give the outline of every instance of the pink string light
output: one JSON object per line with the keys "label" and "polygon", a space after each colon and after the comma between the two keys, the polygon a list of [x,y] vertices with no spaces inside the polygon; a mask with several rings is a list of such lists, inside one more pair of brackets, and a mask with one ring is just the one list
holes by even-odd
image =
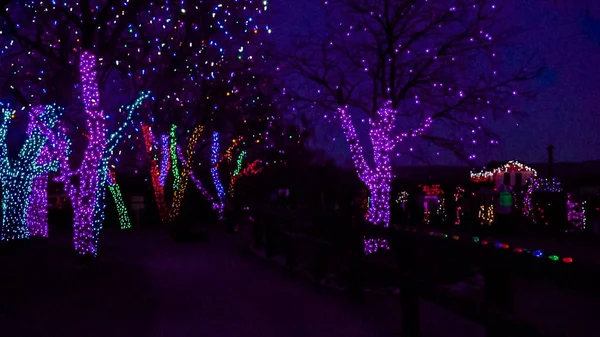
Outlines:
{"label": "pink string light", "polygon": [[[46,173],[35,178],[33,182],[31,193],[29,200],[29,207],[27,213],[27,225],[30,236],[37,237],[47,238],[49,233],[48,228],[48,187],[49,175]],[[52,160],[48,145],[47,145],[42,148],[37,161],[38,165],[48,165]],[[35,120],[32,120],[29,124],[27,131],[27,135],[31,137],[35,128]],[[33,116],[39,116],[41,112],[39,109],[44,109],[44,107],[39,106],[33,108]]]}
{"label": "pink string light", "polygon": [[79,68],[81,76],[80,80],[82,87],[83,101],[87,118],[87,125],[89,136],[89,140],[79,172],[80,182],[77,194],[71,196],[74,212],[74,241],[75,249],[79,254],[96,256],[99,236],[102,226],[102,219],[94,219],[94,211],[99,193],[100,175],[100,165],[108,167],[108,158],[104,158],[103,153],[107,143],[106,125],[104,112],[99,106],[99,92],[96,65],[96,55],[88,51],[83,51],[80,55],[80,61]]}

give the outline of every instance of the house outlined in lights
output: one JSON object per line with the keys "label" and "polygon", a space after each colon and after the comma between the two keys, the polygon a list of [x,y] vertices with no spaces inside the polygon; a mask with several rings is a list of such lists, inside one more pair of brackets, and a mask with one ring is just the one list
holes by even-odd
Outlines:
{"label": "house outlined in lights", "polygon": [[493,183],[497,189],[501,185],[510,186],[512,187],[525,185],[530,178],[537,177],[537,171],[534,169],[526,165],[515,160],[512,160],[503,165],[497,166],[495,168],[480,170],[482,171],[470,171],[470,178],[472,182],[488,182]]}

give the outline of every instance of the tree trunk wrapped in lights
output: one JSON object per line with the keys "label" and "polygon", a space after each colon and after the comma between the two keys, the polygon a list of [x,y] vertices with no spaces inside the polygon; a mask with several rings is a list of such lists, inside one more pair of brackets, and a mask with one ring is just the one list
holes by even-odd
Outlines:
{"label": "tree trunk wrapped in lights", "polygon": [[[395,145],[409,135],[403,134],[399,136],[393,136],[393,131],[396,111],[391,108],[391,102],[387,102],[385,106],[377,110],[377,114],[370,122],[370,138],[373,148],[373,157],[374,165],[369,165],[365,159],[362,147],[348,111],[348,106],[338,108],[338,115],[347,141],[349,145],[357,175],[369,190],[370,201],[367,219],[372,224],[388,227],[390,223],[390,199],[392,174],[391,155]],[[410,135],[414,136],[421,133],[430,126],[431,120],[427,119],[422,126]]]}
{"label": "tree trunk wrapped in lights", "polygon": [[220,179],[218,170],[219,148],[219,136],[218,132],[214,131],[212,136],[211,151],[211,174],[215,188],[217,192],[217,197],[219,201],[217,205],[217,209],[219,216],[219,220],[223,220],[225,216],[224,213],[225,200],[226,196],[225,191]]}
{"label": "tree trunk wrapped in lights", "polygon": [[[108,116],[102,108],[99,86],[101,78],[105,79],[121,64],[127,64],[130,68],[125,72],[131,76],[131,65],[139,61],[140,51],[136,43],[129,43],[139,36],[140,13],[145,13],[157,7],[150,1],[76,1],[66,0],[59,3],[41,1],[28,3],[12,2],[3,7],[0,13],[6,23],[4,31],[11,36],[19,53],[29,55],[13,63],[30,77],[29,72],[36,74],[36,84],[31,96],[36,99],[48,99],[47,88],[51,86],[49,82],[57,73],[56,68],[65,73],[79,75],[71,84],[66,78],[60,87],[70,87],[82,96],[84,109],[75,109],[86,122],[84,126],[89,136],[89,141],[84,151],[82,162],[78,169],[72,170],[64,164],[60,180],[64,182],[74,207],[74,244],[78,254],[95,256],[97,252],[98,236],[102,225],[108,164],[113,146],[119,140],[121,129],[111,136],[107,135]],[[20,62],[36,64],[50,63],[47,71],[36,71]],[[41,34],[29,34],[41,26],[49,28]],[[68,145],[68,140],[56,139],[64,145]],[[158,44],[162,43],[161,38],[151,39]],[[49,37],[53,42],[51,48],[46,41]],[[70,177],[78,178],[71,182]],[[61,15],[69,12],[73,15]],[[100,68],[104,73],[98,74]]]}
{"label": "tree trunk wrapped in lights", "polygon": [[119,220],[120,228],[123,229],[131,229],[131,222],[121,193],[120,188],[116,181],[116,173],[111,169],[107,177],[108,181],[108,186],[113,198],[117,211]]}
{"label": "tree trunk wrapped in lights", "polygon": [[[30,235],[36,237],[47,238],[49,233],[48,226],[48,188],[49,174],[43,174],[34,179],[31,192],[29,199],[29,208],[27,214],[27,223]],[[48,145],[43,147],[39,157],[38,158],[38,165],[42,165],[50,163],[52,160]],[[34,131],[33,123],[30,123],[30,127],[28,129],[28,136]]]}
{"label": "tree trunk wrapped in lights", "polygon": [[[160,144],[156,145],[155,137],[150,127],[146,125],[142,125],[142,130],[145,142],[146,151],[150,159],[151,171],[151,178],[160,218],[163,223],[174,222],[179,214],[182,200],[183,200],[189,179],[196,179],[193,175],[191,162],[195,147],[203,131],[203,126],[197,126],[188,141],[185,155],[182,154],[177,142],[177,126],[172,124],[169,134],[160,136]],[[166,192],[165,185],[170,168],[173,175],[173,198],[171,206],[167,205],[165,195]]]}
{"label": "tree trunk wrapped in lights", "polygon": [[47,238],[49,234],[48,225],[48,182],[50,178],[48,174],[44,174],[39,177],[35,178],[32,187],[29,204],[29,210],[27,214],[27,223],[30,235],[36,237]]}
{"label": "tree trunk wrapped in lights", "polygon": [[[188,141],[185,156],[185,161],[182,162],[181,176],[177,175],[177,180],[179,184],[175,189],[172,205],[169,214],[169,218],[171,222],[174,222],[179,214],[182,200],[183,200],[192,169],[193,154],[197,143],[203,131],[203,126],[198,125],[194,129]],[[174,159],[172,165],[174,176],[179,169],[176,161]],[[177,146],[176,145],[170,149],[174,152],[174,157],[177,158]],[[175,131],[172,127],[172,137],[174,138]]]}
{"label": "tree trunk wrapped in lights", "polygon": [[[327,34],[308,34],[297,36],[294,43],[296,49],[278,56],[295,83],[301,77],[312,85],[294,85],[301,89],[289,93],[297,103],[313,109],[320,107],[327,110],[326,119],[330,111],[340,118],[359,178],[365,183],[371,194],[368,221],[377,225],[389,226],[389,191],[391,180],[392,157],[403,155],[427,162],[433,157],[427,153],[418,154],[413,147],[402,149],[395,145],[407,138],[420,138],[425,146],[450,153],[464,161],[473,161],[476,157],[474,151],[467,155],[467,148],[475,150],[478,144],[498,144],[497,137],[485,122],[498,116],[517,113],[515,107],[520,105],[518,92],[513,87],[537,76],[540,69],[532,64],[533,59],[526,57],[512,69],[506,69],[506,64],[497,54],[503,45],[498,36],[492,37],[492,32],[500,32],[495,26],[499,8],[490,0],[472,1],[468,0],[412,1],[381,0],[377,1],[329,0],[324,3],[324,26],[328,27]],[[370,125],[370,138],[373,148],[373,161],[368,165],[350,116],[349,108],[363,113]],[[403,134],[393,133],[396,123],[405,127],[413,131]],[[424,131],[433,121],[436,125],[435,130]],[[501,75],[499,69],[508,70]],[[315,90],[304,90],[313,86]]]}
{"label": "tree trunk wrapped in lights", "polygon": [[0,176],[2,184],[2,201],[3,217],[0,232],[0,241],[23,239],[27,239],[30,235],[27,215],[29,207],[29,200],[34,180],[52,170],[57,170],[57,162],[53,160],[38,166],[38,161],[43,148],[49,139],[34,125],[36,119],[47,128],[50,129],[54,127],[58,118],[58,112],[56,106],[35,107],[31,111],[31,118],[28,137],[16,158],[9,158],[7,142],[7,130],[11,120],[14,116],[14,110],[2,108],[2,112],[0,128]]}
{"label": "tree trunk wrapped in lights", "polygon": [[[170,139],[169,135],[165,135],[161,136],[161,142],[160,146],[155,146],[155,139],[151,128],[147,125],[143,125],[142,130],[145,143],[146,152],[150,160],[151,180],[158,209],[160,218],[163,223],[168,222],[169,208],[166,203],[165,198],[165,187],[166,179],[170,166]],[[162,155],[160,157],[156,150],[160,149]]]}
{"label": "tree trunk wrapped in lights", "polygon": [[[27,214],[27,223],[30,236],[36,237],[47,238],[49,233],[48,224],[48,188],[49,174],[46,173],[39,176],[34,179],[29,200],[29,206]],[[45,145],[42,149],[38,158],[38,165],[46,165],[52,162],[53,160],[49,145]],[[35,132],[35,120],[40,114],[38,109],[43,109],[43,107],[37,107],[33,109],[34,114],[32,116],[33,120],[28,124],[27,135],[30,136]],[[57,169],[58,163],[55,163]]]}
{"label": "tree trunk wrapped in lights", "polygon": [[[59,135],[52,135],[46,128],[45,133],[57,147],[57,151],[60,161],[60,176],[58,180],[63,183],[70,199],[74,210],[74,240],[75,250],[81,255],[96,256],[98,251],[98,241],[104,218],[104,212],[106,189],[106,182],[108,178],[108,166],[114,149],[123,137],[125,129],[129,124],[135,110],[142,106],[143,101],[150,97],[149,92],[142,92],[132,104],[122,108],[126,112],[124,122],[111,134],[106,133],[106,116],[99,104],[99,95],[95,68],[96,60],[95,56],[89,52],[82,52],[80,63],[81,80],[83,92],[83,100],[86,112],[88,143],[79,169],[71,170],[67,156],[71,153],[67,130],[63,129]],[[73,184],[72,179],[76,175],[79,179],[77,184]]]}

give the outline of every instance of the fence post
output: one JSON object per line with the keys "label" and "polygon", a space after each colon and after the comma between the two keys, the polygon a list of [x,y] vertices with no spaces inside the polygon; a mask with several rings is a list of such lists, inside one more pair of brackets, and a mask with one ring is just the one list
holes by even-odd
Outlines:
{"label": "fence post", "polygon": [[418,264],[416,247],[415,242],[399,231],[393,231],[390,235],[392,249],[394,249],[396,254],[399,271],[399,276],[401,312],[401,321],[403,336],[410,337],[416,337],[420,336],[420,302],[419,291],[416,278],[415,280]]}
{"label": "fence post", "polygon": [[355,249],[348,252],[350,259],[349,292],[350,298],[353,302],[357,303],[361,303],[364,298],[364,267],[365,261],[364,252],[361,250]]}
{"label": "fence post", "polygon": [[507,256],[502,256],[504,252],[497,250],[487,251],[488,258],[483,271],[485,281],[484,290],[484,300],[485,306],[489,314],[486,326],[486,337],[505,337],[506,335],[502,328],[504,324],[498,324],[496,317],[489,317],[496,313],[509,317],[514,314],[514,291],[512,273]]}
{"label": "fence post", "polygon": [[294,245],[297,241],[290,234],[286,233],[285,234],[285,246],[286,244],[285,251],[285,262],[287,267],[291,269],[292,269],[296,266],[295,255],[295,249]]}
{"label": "fence post", "polygon": [[326,265],[325,247],[321,241],[315,241],[312,243],[317,245],[315,254],[312,259],[312,271],[314,279],[315,286],[321,286],[320,281],[323,280],[326,273],[325,271]]}
{"label": "fence post", "polygon": [[266,225],[265,232],[265,254],[267,258],[274,257],[275,253],[276,241],[275,243],[276,236],[274,232],[275,229],[274,218],[272,215],[266,216],[265,227]]}
{"label": "fence post", "polygon": [[402,326],[403,336],[408,337],[418,337],[420,334],[420,316],[419,295],[417,287],[414,280],[405,279],[401,284],[400,295],[401,306]]}
{"label": "fence post", "polygon": [[258,250],[262,248],[262,229],[263,225],[261,219],[255,219],[255,220],[252,224],[253,244],[255,250]]}

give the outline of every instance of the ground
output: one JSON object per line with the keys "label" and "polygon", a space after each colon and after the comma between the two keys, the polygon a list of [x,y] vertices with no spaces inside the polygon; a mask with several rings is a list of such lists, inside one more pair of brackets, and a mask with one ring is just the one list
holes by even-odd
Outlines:
{"label": "ground", "polygon": [[1,337],[36,337],[49,336],[74,337],[167,336],[171,337],[200,336],[228,337],[233,336],[385,336],[362,318],[359,312],[326,294],[319,293],[294,280],[257,258],[241,254],[234,240],[224,234],[215,234],[209,243],[189,244],[174,244],[166,232],[155,231],[140,233],[110,233],[104,237],[100,260],[92,266],[78,266],[71,257],[68,241],[54,242],[49,247],[39,247],[36,252],[26,248],[16,256],[2,256],[2,296],[0,316]]}
{"label": "ground", "polygon": [[[0,333],[1,337],[155,337],[233,337],[279,337],[283,336],[374,337],[400,336],[398,298],[370,299],[364,307],[352,306],[341,297],[325,291],[318,291],[310,285],[286,274],[281,268],[249,253],[238,237],[215,232],[208,243],[174,244],[165,230],[128,231],[107,231],[103,236],[99,260],[87,267],[77,264],[72,255],[68,236],[55,236],[50,244],[31,244],[16,250],[0,251]],[[517,298],[517,307],[525,314],[555,330],[568,323],[572,326],[593,319],[591,311],[582,316],[580,302],[547,294],[548,290],[527,283]],[[421,313],[424,337],[478,337],[483,335],[483,329],[439,308],[423,300]],[[592,324],[574,330],[573,336],[586,336],[585,331],[595,331]]]}

